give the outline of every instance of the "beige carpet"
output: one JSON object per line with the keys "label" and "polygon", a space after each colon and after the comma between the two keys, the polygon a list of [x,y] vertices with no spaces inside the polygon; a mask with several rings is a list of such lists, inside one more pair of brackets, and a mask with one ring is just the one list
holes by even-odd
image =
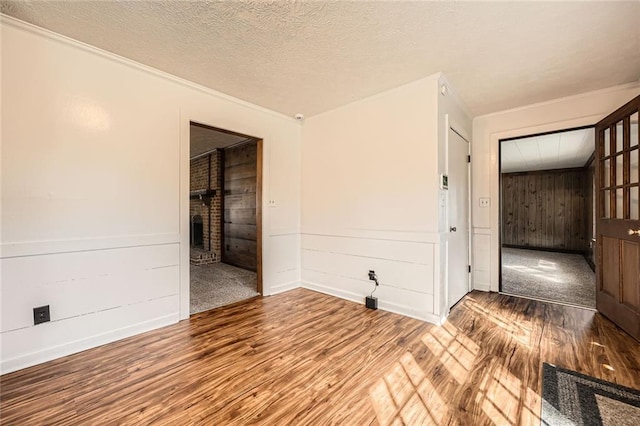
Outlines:
{"label": "beige carpet", "polygon": [[190,265],[190,313],[193,314],[205,311],[253,297],[260,295],[256,290],[256,273],[222,263],[216,263],[199,266]]}
{"label": "beige carpet", "polygon": [[502,292],[512,295],[529,297],[586,307],[595,308],[596,291],[595,286],[595,275],[582,255],[509,248],[502,247]]}

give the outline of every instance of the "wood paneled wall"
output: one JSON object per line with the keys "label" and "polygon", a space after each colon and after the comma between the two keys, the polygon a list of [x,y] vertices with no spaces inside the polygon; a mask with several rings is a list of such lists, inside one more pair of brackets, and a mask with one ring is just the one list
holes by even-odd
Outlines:
{"label": "wood paneled wall", "polygon": [[223,262],[254,271],[257,269],[256,197],[257,177],[257,142],[251,142],[232,148],[225,149],[224,154],[224,239]]}
{"label": "wood paneled wall", "polygon": [[584,252],[588,244],[587,237],[587,210],[591,208],[588,204],[586,193],[587,170],[583,168],[502,174],[501,188],[502,192],[502,245],[509,246]]}

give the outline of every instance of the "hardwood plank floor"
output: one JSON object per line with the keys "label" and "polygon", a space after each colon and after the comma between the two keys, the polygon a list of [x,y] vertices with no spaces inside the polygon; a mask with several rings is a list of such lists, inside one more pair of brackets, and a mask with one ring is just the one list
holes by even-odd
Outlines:
{"label": "hardwood plank floor", "polygon": [[630,387],[640,388],[640,344],[592,311],[489,293],[472,292],[459,303],[441,328],[388,312],[366,310],[364,306],[299,288],[276,296],[253,300],[195,315],[190,320],[0,377],[0,422],[5,425],[46,424],[374,424],[386,425],[398,424],[539,424],[542,362],[547,362]]}

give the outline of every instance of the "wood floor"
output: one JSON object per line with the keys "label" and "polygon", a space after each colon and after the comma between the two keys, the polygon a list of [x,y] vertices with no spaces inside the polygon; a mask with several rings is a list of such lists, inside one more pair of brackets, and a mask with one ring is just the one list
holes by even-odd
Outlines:
{"label": "wood floor", "polygon": [[1,377],[0,411],[2,425],[49,424],[275,424],[411,425],[434,424],[540,424],[541,365],[544,361],[630,387],[640,388],[640,344],[618,330],[612,323],[591,311],[489,293],[474,292],[463,298],[442,328],[383,311],[369,311],[361,305],[302,289],[254,300],[196,315],[188,321],[7,375]]}

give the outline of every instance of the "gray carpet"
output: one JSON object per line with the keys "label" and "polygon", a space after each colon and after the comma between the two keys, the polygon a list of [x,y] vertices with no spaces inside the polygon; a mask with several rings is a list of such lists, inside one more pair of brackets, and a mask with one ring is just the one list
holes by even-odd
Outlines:
{"label": "gray carpet", "polygon": [[205,311],[260,295],[256,290],[256,273],[222,263],[215,263],[200,266],[190,265],[190,313],[193,314]]}
{"label": "gray carpet", "polygon": [[596,295],[595,282],[595,275],[582,255],[509,248],[502,247],[502,292],[513,295],[535,298],[586,307],[595,308]]}
{"label": "gray carpet", "polygon": [[635,426],[640,425],[640,391],[604,381],[545,363],[543,363],[543,382],[541,424],[545,426],[574,425],[625,426]]}

